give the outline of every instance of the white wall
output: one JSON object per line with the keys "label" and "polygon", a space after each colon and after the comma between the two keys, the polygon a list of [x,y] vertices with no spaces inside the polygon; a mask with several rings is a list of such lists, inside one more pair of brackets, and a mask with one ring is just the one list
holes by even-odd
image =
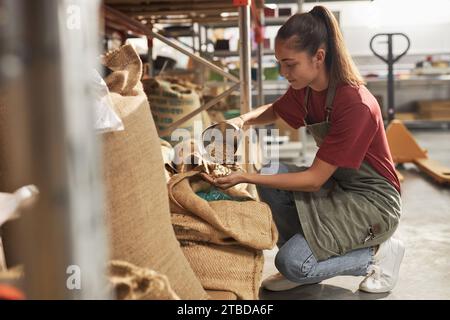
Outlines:
{"label": "white wall", "polygon": [[[376,0],[372,1],[354,1],[344,2],[332,1],[317,4],[323,5],[333,11],[340,11],[340,26],[350,53],[355,56],[362,55],[372,55],[369,46],[370,38],[377,33],[396,32],[402,32],[408,35],[411,40],[411,46],[409,54],[423,54],[446,53],[450,52],[450,0]],[[316,4],[314,3],[304,3],[303,11],[310,11]],[[277,28],[269,28],[268,33],[274,36]],[[398,49],[402,50],[400,41]]]}

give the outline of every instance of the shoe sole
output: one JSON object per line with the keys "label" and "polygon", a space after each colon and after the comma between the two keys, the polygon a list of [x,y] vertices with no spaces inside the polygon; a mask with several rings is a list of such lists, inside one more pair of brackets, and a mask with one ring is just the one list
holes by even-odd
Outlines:
{"label": "shoe sole", "polygon": [[400,253],[400,258],[396,260],[395,267],[395,273],[397,276],[395,281],[392,285],[387,288],[382,289],[378,290],[371,290],[364,288],[359,287],[359,290],[369,293],[386,293],[392,291],[396,284],[398,280],[398,275],[401,263],[403,259],[405,251],[405,247],[402,242],[399,239],[398,242],[397,246],[399,247]]}

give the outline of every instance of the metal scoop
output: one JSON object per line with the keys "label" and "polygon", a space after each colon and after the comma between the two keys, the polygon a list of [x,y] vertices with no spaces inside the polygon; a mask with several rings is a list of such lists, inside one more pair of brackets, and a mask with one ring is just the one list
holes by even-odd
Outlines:
{"label": "metal scoop", "polygon": [[221,164],[233,164],[236,162],[236,158],[235,154],[239,145],[241,137],[241,129],[236,125],[226,122],[219,122],[208,127],[204,130],[201,137],[203,142],[200,145],[202,149],[203,155],[205,157],[211,162]]}

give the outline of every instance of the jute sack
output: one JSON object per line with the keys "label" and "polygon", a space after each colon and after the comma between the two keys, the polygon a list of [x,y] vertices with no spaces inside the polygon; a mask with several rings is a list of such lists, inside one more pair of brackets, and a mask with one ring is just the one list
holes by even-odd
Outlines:
{"label": "jute sack", "polygon": [[197,275],[206,290],[213,290],[228,291],[234,293],[238,299],[251,300],[257,300],[261,280],[264,261],[263,252],[260,250],[251,249],[243,246],[222,246],[208,243],[188,242],[182,241],[182,247],[183,251]]}
{"label": "jute sack", "polygon": [[206,291],[210,297],[211,300],[237,300],[237,296],[233,292],[229,291],[207,290]]}
{"label": "jute sack", "polygon": [[[200,98],[198,94],[194,89],[164,80],[155,78],[143,80],[144,89],[150,103],[151,111],[161,138],[172,143],[170,135],[161,136],[162,131],[167,128],[172,124],[194,110],[200,107]],[[185,129],[192,136],[194,132],[194,123],[197,122],[201,131],[203,127],[203,119],[200,113],[178,126],[177,129]],[[179,141],[172,141],[175,143]]]}
{"label": "jute sack", "polygon": [[227,297],[232,299],[235,295],[238,299],[258,299],[258,290],[260,283],[264,259],[262,250],[273,248],[277,240],[278,234],[272,219],[270,208],[264,203],[260,203],[252,200],[239,202],[226,200],[207,202],[194,193],[190,181],[197,177],[198,172],[190,172],[174,175],[168,183],[172,220],[176,235],[180,242],[184,253],[201,282],[205,290],[222,291],[217,295],[221,298]]}
{"label": "jute sack", "polygon": [[273,248],[278,238],[278,233],[272,218],[270,208],[266,203],[254,201],[235,201],[223,200],[208,202],[196,195],[192,189],[189,180],[195,177],[197,172],[190,172],[174,175],[168,183],[168,188],[173,222],[179,240],[189,240],[206,241],[218,244],[238,244],[261,250]]}
{"label": "jute sack", "polygon": [[[125,130],[103,134],[103,163],[106,198],[106,210],[111,247],[111,259],[125,261],[142,268],[148,268],[167,276],[171,285],[178,296],[182,299],[208,299],[207,295],[182,252],[171,225],[163,164],[159,141],[148,103],[140,82],[140,74],[131,74],[141,69],[141,61],[132,46],[125,46],[105,56],[104,63],[108,68],[110,61],[114,61],[114,72],[106,79],[116,112],[123,121]],[[116,76],[116,72],[120,72],[121,76]],[[128,87],[129,92],[123,90]]]}
{"label": "jute sack", "polygon": [[109,282],[112,286],[117,299],[122,300],[178,300],[180,299],[171,287],[171,286],[167,277],[153,270],[138,267],[128,262],[117,260],[112,260],[108,265],[108,278]]}
{"label": "jute sack", "polygon": [[[180,74],[170,75],[166,73],[163,75],[158,75],[158,79],[170,82],[170,83],[179,85],[187,89],[191,89],[199,96],[200,104],[204,104],[205,102],[203,93],[204,87],[192,82],[191,74],[184,75]],[[202,120],[203,128],[205,128],[212,124],[212,121],[207,111],[200,112]],[[145,90],[145,84],[144,86],[144,92]]]}

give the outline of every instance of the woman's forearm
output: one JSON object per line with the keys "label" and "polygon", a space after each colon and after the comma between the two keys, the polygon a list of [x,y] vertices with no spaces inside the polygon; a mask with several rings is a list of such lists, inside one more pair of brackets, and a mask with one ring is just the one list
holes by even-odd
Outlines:
{"label": "woman's forearm", "polygon": [[315,192],[319,190],[321,186],[317,182],[317,180],[312,173],[307,170],[300,172],[269,175],[265,175],[253,173],[244,173],[243,178],[244,182],[278,189],[294,191]]}
{"label": "woman's forearm", "polygon": [[247,113],[242,115],[241,117],[244,121],[245,126],[246,125],[261,125],[268,124],[272,123],[278,119],[278,117],[276,113],[275,113],[273,109],[272,104],[268,104],[257,108]]}

